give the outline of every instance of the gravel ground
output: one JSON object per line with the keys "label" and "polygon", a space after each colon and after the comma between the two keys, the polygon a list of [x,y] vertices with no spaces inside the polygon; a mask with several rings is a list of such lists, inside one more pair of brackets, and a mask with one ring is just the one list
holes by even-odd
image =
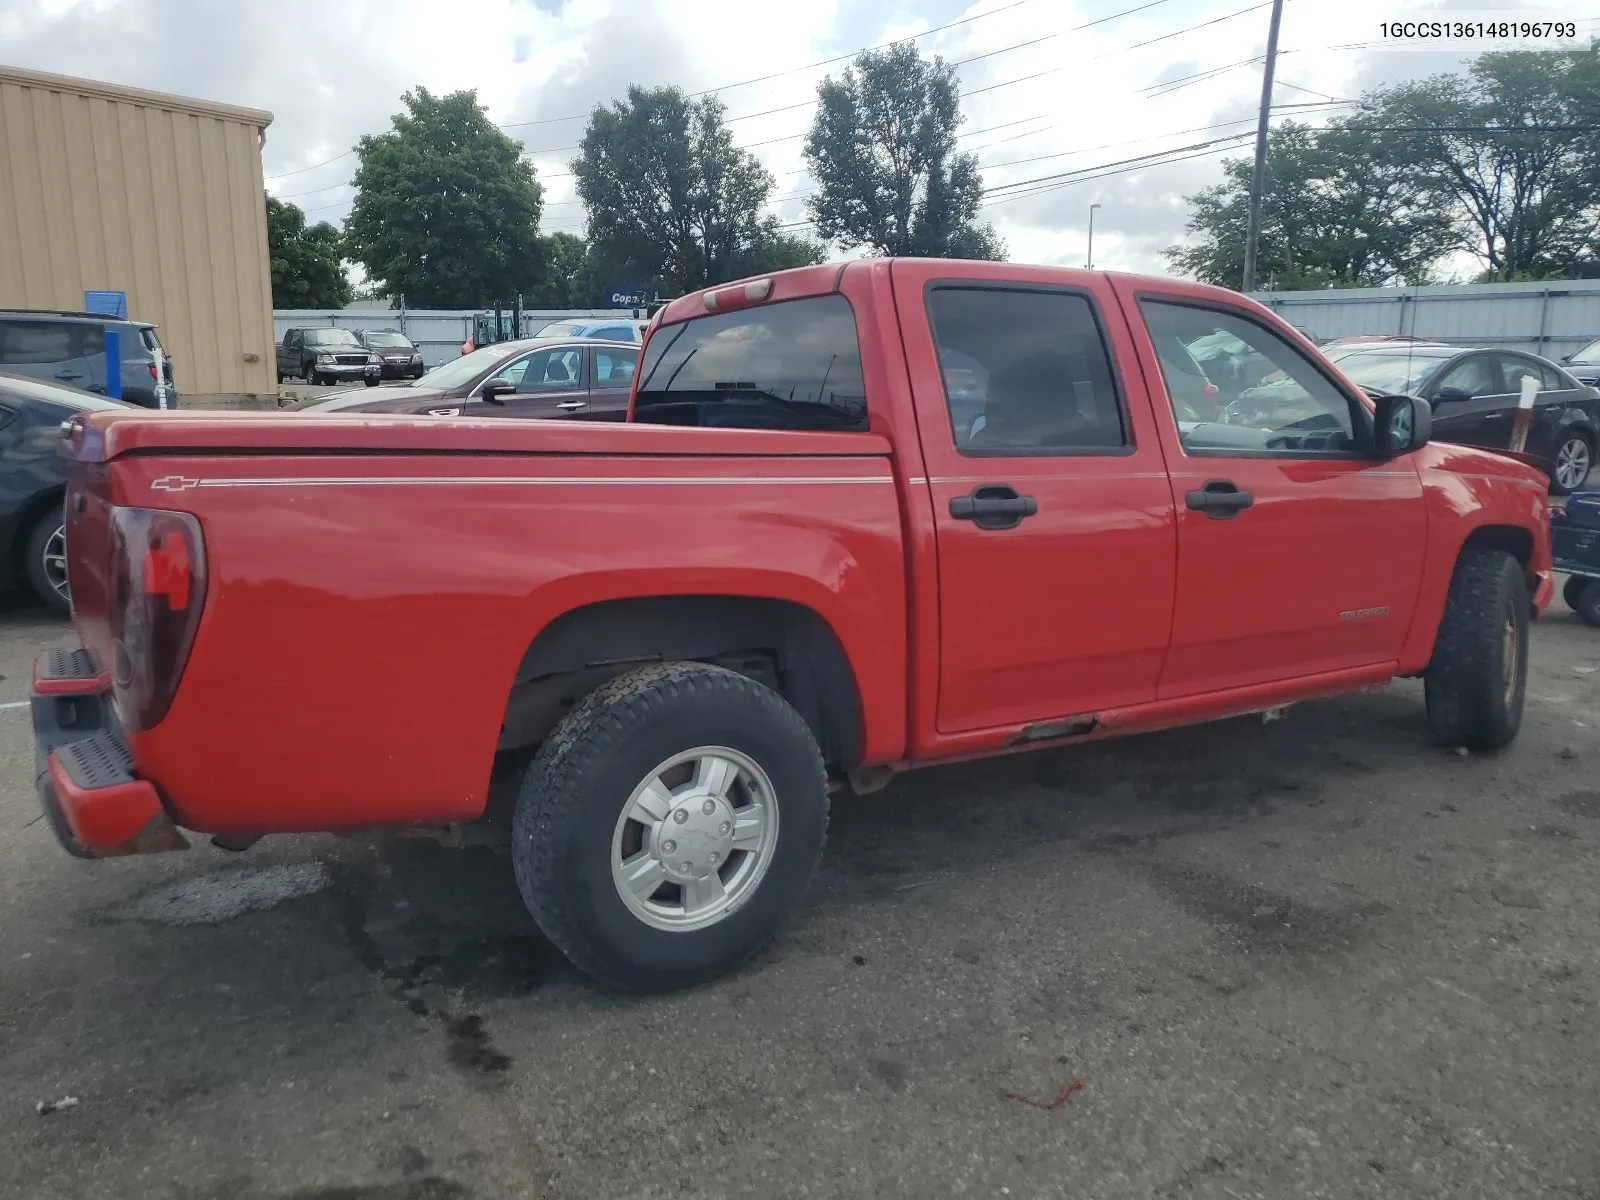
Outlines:
{"label": "gravel ground", "polygon": [[[26,709],[0,710],[0,1196],[274,1200],[482,1200],[493,1197],[1232,1197],[1600,1198],[1600,1040],[1595,1031],[1600,934],[1600,632],[1583,628],[1559,602],[1535,628],[1527,721],[1516,747],[1498,757],[1444,754],[1425,741],[1420,685],[1409,683],[1257,719],[913,774],[873,797],[838,799],[828,855],[804,911],[772,948],[741,974],[688,995],[642,1000],[598,994],[545,944],[520,907],[506,858],[490,850],[306,838],[270,840],[239,856],[203,845],[187,854],[86,864],[66,857],[37,815]],[[65,625],[16,608],[0,614],[0,702],[22,699],[37,650],[70,640]],[[1002,1094],[1046,1101],[1081,1077],[1084,1086],[1050,1110]],[[78,1105],[40,1116],[35,1103],[72,1096]]]}

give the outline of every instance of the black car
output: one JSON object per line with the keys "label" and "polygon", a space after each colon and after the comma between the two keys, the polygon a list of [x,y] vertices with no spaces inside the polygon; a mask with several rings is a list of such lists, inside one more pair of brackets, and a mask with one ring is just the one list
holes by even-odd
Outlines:
{"label": "black car", "polygon": [[358,341],[381,361],[379,377],[367,375],[364,381],[370,386],[376,386],[380,379],[419,379],[426,371],[420,351],[405,335],[393,330],[367,330],[356,332]]}
{"label": "black car", "polygon": [[1539,460],[1559,495],[1581,488],[1589,475],[1600,440],[1600,392],[1544,358],[1525,353],[1422,343],[1369,343],[1326,348],[1328,356],[1351,381],[1373,392],[1419,396],[1432,404],[1434,440],[1493,449],[1509,449],[1525,378],[1536,383],[1533,417],[1523,451]]}
{"label": "black car", "polygon": [[[56,383],[106,396],[114,374],[120,381],[121,399],[145,408],[176,408],[171,359],[164,352],[153,324],[85,312],[0,309],[0,370]],[[107,358],[108,335],[114,335],[118,350],[114,363]]]}
{"label": "black car", "polygon": [[1600,387],[1600,337],[1578,351],[1562,359],[1573,375],[1581,382],[1589,386]]}
{"label": "black car", "polygon": [[67,584],[63,508],[67,461],[58,454],[63,422],[86,411],[133,407],[85,391],[0,371],[0,551],[0,581],[9,586],[24,582],[51,608],[64,615],[71,611]]}
{"label": "black car", "polygon": [[276,348],[278,382],[282,384],[287,376],[298,376],[312,386],[365,379],[372,386],[378,382],[381,364],[377,356],[367,350],[349,329],[324,327],[294,328],[285,331],[282,342]]}

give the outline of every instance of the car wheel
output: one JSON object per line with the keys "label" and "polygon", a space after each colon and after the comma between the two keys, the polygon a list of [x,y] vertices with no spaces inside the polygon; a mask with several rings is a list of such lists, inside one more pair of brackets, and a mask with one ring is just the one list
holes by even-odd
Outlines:
{"label": "car wheel", "polygon": [[513,863],[521,894],[539,926],[575,965],[603,986],[624,991],[665,991],[711,979],[746,961],[770,939],[796,906],[820,858],[828,816],[827,780],[818,746],[803,718],[777,693],[734,671],[696,663],[672,663],[630,672],[603,685],[573,708],[544,743],[527,769],[513,819]]}
{"label": "car wheel", "polygon": [[1522,567],[1511,555],[1498,551],[1465,550],[1457,561],[1432,658],[1424,674],[1426,707],[1430,729],[1435,739],[1446,746],[1483,750],[1502,748],[1516,737],[1523,714],[1527,667],[1527,644],[1530,608]]}
{"label": "car wheel", "polygon": [[1553,490],[1558,494],[1568,494],[1582,487],[1586,481],[1593,464],[1594,448],[1584,435],[1575,433],[1564,439],[1557,450],[1552,477]]}
{"label": "car wheel", "polygon": [[365,387],[374,387],[379,386],[380,380],[377,378],[368,376],[364,378]]}
{"label": "car wheel", "polygon": [[32,589],[47,606],[60,615],[71,615],[71,606],[67,575],[64,514],[60,508],[51,508],[36,523],[29,537],[26,550],[26,572]]}
{"label": "car wheel", "polygon": [[281,386],[285,381],[286,377],[283,371],[280,368],[276,373],[277,383]]}
{"label": "car wheel", "polygon": [[1581,434],[1567,434],[1555,453],[1555,469],[1550,472],[1550,489],[1560,496],[1579,490],[1589,476],[1590,467],[1594,467],[1595,451],[1588,438]]}
{"label": "car wheel", "polygon": [[1574,576],[1570,578],[1564,588],[1563,597],[1568,606],[1575,612],[1583,622],[1591,626],[1600,627],[1600,579]]}

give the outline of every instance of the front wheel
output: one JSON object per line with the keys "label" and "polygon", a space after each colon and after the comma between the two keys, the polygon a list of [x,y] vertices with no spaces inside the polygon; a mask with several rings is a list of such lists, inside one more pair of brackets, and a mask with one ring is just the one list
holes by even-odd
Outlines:
{"label": "front wheel", "polygon": [[693,662],[650,667],[618,677],[587,696],[553,731],[529,766],[515,808],[512,858],[523,899],[542,930],[573,963],[603,986],[626,991],[664,991],[712,979],[745,961],[766,943],[795,908],[820,858],[828,816],[827,778],[815,739],[801,716],[777,693],[736,672]]}
{"label": "front wheel", "polygon": [[64,518],[61,510],[53,508],[40,518],[31,532],[26,549],[26,572],[32,589],[49,608],[60,615],[71,615],[71,604],[68,584]]}
{"label": "front wheel", "polygon": [[1581,434],[1574,433],[1564,438],[1557,450],[1552,475],[1552,489],[1558,494],[1568,494],[1581,488],[1587,480],[1593,463],[1594,451],[1588,439]]}
{"label": "front wheel", "polygon": [[1511,743],[1519,730],[1524,707],[1530,606],[1522,566],[1511,555],[1498,551],[1464,550],[1457,561],[1431,661],[1424,675],[1427,712],[1431,733],[1443,745],[1480,750],[1496,749]]}
{"label": "front wheel", "polygon": [[319,382],[318,376],[314,368],[307,366],[304,371],[304,377],[305,381],[308,386],[317,386]]}

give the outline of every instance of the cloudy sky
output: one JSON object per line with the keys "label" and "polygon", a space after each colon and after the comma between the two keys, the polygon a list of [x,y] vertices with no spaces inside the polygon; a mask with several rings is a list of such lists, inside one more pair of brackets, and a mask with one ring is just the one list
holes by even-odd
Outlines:
{"label": "cloudy sky", "polygon": [[[474,87],[492,118],[524,143],[546,188],[545,231],[583,229],[568,167],[588,112],[634,83],[719,92],[738,140],[775,174],[774,211],[786,222],[803,222],[807,180],[799,153],[818,82],[858,48],[914,36],[922,49],[959,64],[966,121],[960,145],[978,153],[991,194],[985,209],[1018,260],[1082,266],[1090,206],[1095,204],[1095,265],[1129,270],[1162,271],[1161,249],[1183,238],[1187,195],[1217,180],[1223,155],[1250,152],[1271,0],[449,0],[0,0],[0,62],[268,109],[275,114],[263,156],[270,191],[303,207],[311,220],[341,221],[349,207],[354,140],[387,128],[403,91],[419,83],[437,92]],[[1287,0],[1281,33],[1277,119],[1325,120],[1370,87],[1462,66],[1462,53],[1378,51],[1378,24],[1403,9],[1490,7],[1481,0]],[[1577,0],[1498,0],[1494,7],[1572,10]],[[1166,153],[1182,160],[1142,166],[1127,160]]]}

